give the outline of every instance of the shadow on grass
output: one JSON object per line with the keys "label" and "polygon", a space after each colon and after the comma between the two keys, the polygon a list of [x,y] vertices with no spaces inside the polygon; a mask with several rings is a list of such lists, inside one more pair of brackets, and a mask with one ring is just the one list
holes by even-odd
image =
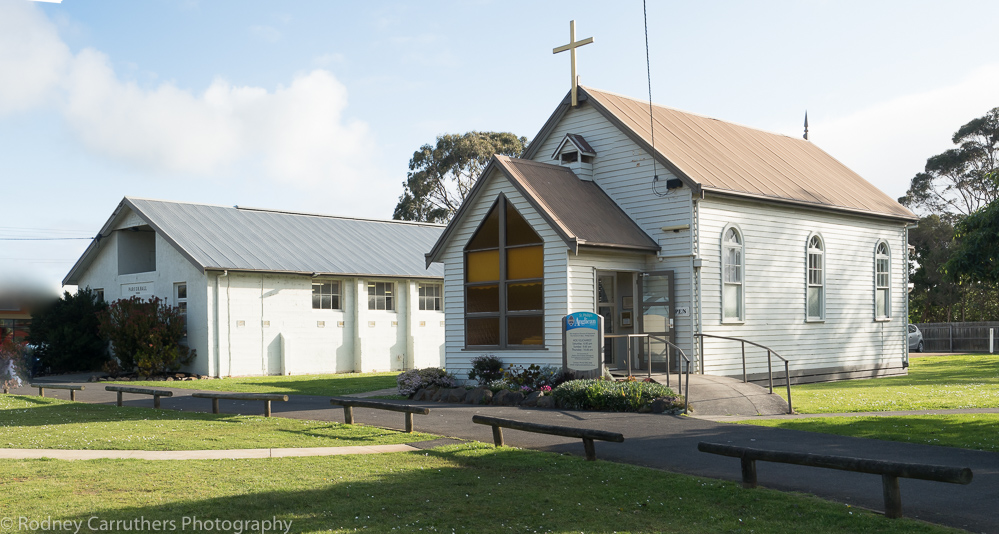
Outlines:
{"label": "shadow on grass", "polygon": [[397,387],[396,374],[373,374],[369,375],[319,375],[264,377],[248,377],[176,382],[121,382],[125,385],[136,385],[144,387],[168,387],[184,389],[197,389],[209,391],[224,391],[254,393],[277,393],[322,396],[334,396],[374,391]]}
{"label": "shadow on grass", "polygon": [[21,426],[26,427],[65,424],[102,423],[120,421],[207,421],[223,423],[246,424],[235,414],[216,414],[135,407],[122,407],[61,401],[54,405],[50,400],[26,396],[19,399],[36,406],[24,408],[0,409],[0,421],[4,421],[6,426]]}
{"label": "shadow on grass", "polygon": [[[115,492],[117,502],[158,501],[72,515],[54,515],[59,519],[86,522],[95,516],[104,521],[176,521],[176,531],[187,517],[187,530],[207,531],[189,524],[192,516],[202,520],[291,520],[290,532],[338,531],[401,532],[434,531],[480,532],[500,530],[518,532],[725,532],[753,528],[757,532],[825,531],[936,532],[936,527],[909,521],[893,521],[808,497],[754,489],[752,500],[736,484],[702,480],[628,466],[508,449],[474,451],[475,445],[410,454],[334,459],[285,459],[225,462],[191,462],[198,477],[175,489],[154,484],[155,494],[126,482],[127,489]],[[106,491],[120,484],[88,479],[91,488]],[[106,478],[119,463],[94,464],[108,472]],[[125,475],[139,481],[140,474]]]}

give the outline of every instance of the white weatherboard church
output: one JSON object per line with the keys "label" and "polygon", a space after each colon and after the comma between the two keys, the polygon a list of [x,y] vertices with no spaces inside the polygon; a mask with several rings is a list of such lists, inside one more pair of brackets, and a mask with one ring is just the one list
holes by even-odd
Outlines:
{"label": "white weatherboard church", "polygon": [[[693,359],[696,372],[742,378],[741,343],[701,335],[743,339],[766,346],[788,359],[795,382],[904,373],[907,362],[907,227],[918,217],[810,142],[658,106],[643,101],[581,86],[565,97],[520,158],[495,156],[427,257],[427,265],[443,265],[446,327],[446,368],[464,378],[474,357],[493,354],[508,364],[562,364],[561,317],[585,310],[603,315],[607,334],[651,333],[669,339]],[[746,346],[749,380],[762,378],[767,369],[765,350]],[[625,341],[609,341],[604,361],[612,368],[625,369]],[[652,350],[652,370],[661,371],[667,365],[661,344]]]}
{"label": "white weatherboard church", "polygon": [[368,220],[245,208],[158,201],[125,197],[62,283],[95,289],[109,302],[122,298],[156,296],[186,311],[187,343],[198,355],[188,370],[202,375],[225,376],[384,371],[443,366],[442,268],[425,268],[422,255],[440,237],[442,225]]}

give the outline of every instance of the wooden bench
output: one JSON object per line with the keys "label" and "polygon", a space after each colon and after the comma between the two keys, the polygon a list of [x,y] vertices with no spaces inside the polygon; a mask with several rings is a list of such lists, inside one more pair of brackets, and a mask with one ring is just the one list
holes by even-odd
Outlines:
{"label": "wooden bench", "polygon": [[763,461],[810,466],[882,475],[885,516],[891,518],[902,518],[899,478],[908,478],[968,485],[973,479],[973,472],[968,468],[909,463],[804,453],[767,450],[704,442],[699,442],[698,451],[732,457],[741,458],[743,487],[752,488],[757,487],[756,461]]}
{"label": "wooden bench", "polygon": [[353,407],[377,409],[405,413],[405,431],[410,433],[414,431],[414,427],[413,414],[428,415],[430,412],[428,408],[416,406],[398,404],[382,401],[367,400],[354,398],[335,397],[330,399],[331,405],[338,405],[343,407],[345,424],[354,424],[353,413]]}
{"label": "wooden bench", "polygon": [[219,400],[223,399],[228,400],[259,401],[264,401],[265,405],[264,417],[271,417],[271,401],[288,401],[288,395],[251,393],[199,393],[193,393],[191,397],[212,399],[212,413],[219,414]]}
{"label": "wooden bench", "polygon": [[512,420],[480,415],[473,415],[473,423],[491,425],[495,446],[499,447],[504,445],[502,428],[508,428],[516,430],[577,438],[581,438],[583,441],[586,459],[590,461],[596,460],[594,440],[617,442],[624,442],[623,434],[598,430],[550,425]]}
{"label": "wooden bench", "polygon": [[75,402],[75,395],[76,391],[81,391],[85,389],[85,386],[81,385],[57,384],[31,384],[30,387],[39,389],[39,396],[44,397],[44,389],[55,389],[70,390],[70,399]]}
{"label": "wooden bench", "polygon": [[154,402],[154,408],[160,409],[160,397],[164,396],[169,397],[173,397],[173,392],[168,390],[164,390],[126,386],[116,386],[110,385],[105,387],[106,391],[117,392],[117,406],[123,406],[123,393],[139,394],[144,395],[152,395]]}

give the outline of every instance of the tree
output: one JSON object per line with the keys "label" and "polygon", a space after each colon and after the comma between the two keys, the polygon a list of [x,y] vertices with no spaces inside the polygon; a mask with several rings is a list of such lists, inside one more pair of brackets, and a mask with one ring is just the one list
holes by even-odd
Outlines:
{"label": "tree", "polygon": [[[955,235],[959,242],[944,267],[951,279],[961,282],[968,281],[995,284],[999,284],[999,201],[994,201],[987,206],[962,219],[957,225]],[[999,174],[994,174],[998,182]]]}
{"label": "tree", "polygon": [[141,376],[149,376],[175,370],[191,361],[196,352],[180,343],[185,335],[184,317],[178,308],[169,306],[156,296],[146,301],[136,296],[126,299],[118,299],[99,315],[100,332],[112,345],[121,369],[127,372],[137,370]]}
{"label": "tree", "polygon": [[962,126],[952,137],[953,143],[958,146],[928,159],[923,173],[917,174],[911,181],[910,187],[905,196],[900,198],[899,202],[912,209],[924,210],[930,213],[968,215],[999,198],[999,184],[988,176],[999,168],[999,106],[982,117],[973,120]]}
{"label": "tree", "polygon": [[446,222],[450,220],[493,155],[497,154],[516,156],[523,152],[527,139],[507,132],[479,132],[473,131],[463,134],[445,134],[437,137],[436,145],[426,144],[414,153],[409,163],[409,171],[404,185],[404,190],[394,211],[393,218],[399,220],[434,222]]}
{"label": "tree", "polygon": [[107,304],[97,298],[97,294],[88,287],[78,291],[75,295],[65,292],[63,297],[39,308],[32,315],[31,329],[28,338],[28,342],[37,346],[35,356],[39,358],[43,369],[49,369],[54,372],[89,371],[100,369],[102,364],[108,360],[107,345],[100,337],[98,329],[98,313],[106,308]]}

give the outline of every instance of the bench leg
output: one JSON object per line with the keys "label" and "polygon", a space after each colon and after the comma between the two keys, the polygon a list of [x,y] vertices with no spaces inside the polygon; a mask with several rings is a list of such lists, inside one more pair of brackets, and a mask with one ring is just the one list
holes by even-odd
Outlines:
{"label": "bench leg", "polygon": [[123,404],[123,393],[119,391],[118,393],[117,391],[117,406],[122,408]]}
{"label": "bench leg", "polygon": [[41,397],[44,397],[44,388],[40,387],[38,388],[39,392],[39,396]]}
{"label": "bench leg", "polygon": [[343,406],[344,414],[345,424],[354,424],[353,414],[351,406]]}
{"label": "bench leg", "polygon": [[407,433],[412,433],[414,430],[414,424],[413,413],[407,412],[405,415],[405,428]]}
{"label": "bench leg", "polygon": [[494,443],[496,447],[500,447],[504,446],[504,441],[501,427],[494,425],[492,428]]}
{"label": "bench leg", "polygon": [[584,446],[585,455],[587,461],[596,461],[595,447],[593,439],[587,438],[582,438]]}
{"label": "bench leg", "polygon": [[74,390],[70,390],[70,399],[71,401],[75,401],[75,397],[76,391]]}
{"label": "bench leg", "polygon": [[220,413],[219,406],[219,399],[213,397],[212,402],[212,413],[216,414]]}
{"label": "bench leg", "polygon": [[159,409],[161,408],[160,399],[160,395],[155,395],[153,396],[154,404],[154,409]]}
{"label": "bench leg", "polygon": [[885,512],[885,516],[889,518],[896,519],[902,517],[901,498],[899,482],[898,477],[887,475],[882,475]]}
{"label": "bench leg", "polygon": [[271,415],[271,401],[267,400],[263,402],[265,402],[265,407],[264,416],[266,417],[270,417]]}
{"label": "bench leg", "polygon": [[755,460],[741,457],[742,477],[743,488],[757,488],[757,473]]}

